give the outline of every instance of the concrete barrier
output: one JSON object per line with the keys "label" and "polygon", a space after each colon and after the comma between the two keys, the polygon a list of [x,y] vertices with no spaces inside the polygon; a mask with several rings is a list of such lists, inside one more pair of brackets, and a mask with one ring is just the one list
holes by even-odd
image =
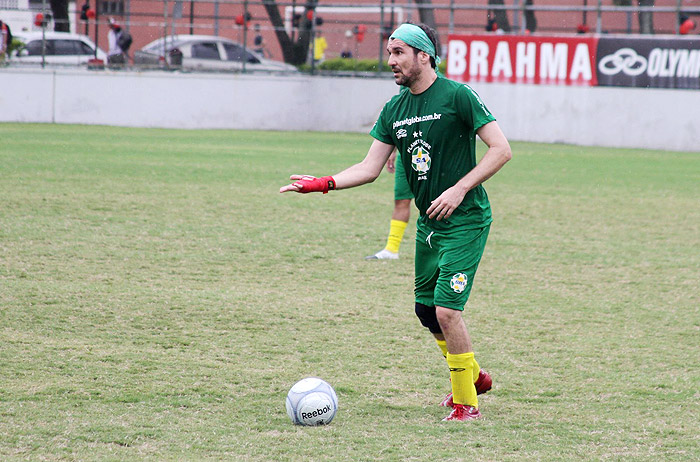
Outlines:
{"label": "concrete barrier", "polygon": [[[391,78],[348,78],[297,75],[292,76],[111,71],[18,69],[0,69],[0,122],[17,122],[97,124],[120,126],[202,129],[312,130],[322,131],[369,132],[384,103],[399,90]],[[700,91],[503,84],[473,84],[511,140],[570,143],[583,145],[692,151],[700,151]]]}

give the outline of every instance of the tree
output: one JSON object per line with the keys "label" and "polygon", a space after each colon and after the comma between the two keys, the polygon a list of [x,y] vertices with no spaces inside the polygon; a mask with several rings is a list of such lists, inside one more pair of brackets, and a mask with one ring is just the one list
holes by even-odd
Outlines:
{"label": "tree", "polygon": [[[640,11],[638,14],[640,33],[645,34],[654,34],[653,17],[653,13],[650,11]],[[644,7],[655,7],[655,0],[637,0],[637,5]],[[613,4],[617,6],[632,6],[632,0],[613,0]]]}
{"label": "tree", "polygon": [[[537,27],[537,22],[534,10],[526,10],[524,15],[525,19],[525,29],[532,33],[536,31]],[[533,0],[526,0],[526,5],[530,6],[533,5]]]}
{"label": "tree", "polygon": [[[639,17],[640,33],[645,34],[654,34],[653,17],[653,13],[650,11],[639,11]],[[655,0],[639,0],[638,2],[639,6],[648,6],[655,7]]]}
{"label": "tree", "polygon": [[419,16],[420,22],[436,30],[436,25],[434,13],[434,9],[432,7],[432,0],[415,0],[415,2],[419,7]]}
{"label": "tree", "polygon": [[54,31],[61,32],[70,32],[70,28],[68,12],[68,0],[50,0],[50,5],[52,13],[54,20]]}
{"label": "tree", "polygon": [[304,7],[304,12],[298,20],[298,34],[294,39],[286,32],[280,12],[275,0],[263,0],[263,4],[274,28],[277,38],[282,50],[284,61],[294,65],[300,65],[305,63],[307,58],[310,44],[314,13],[318,4],[318,0],[306,0]]}

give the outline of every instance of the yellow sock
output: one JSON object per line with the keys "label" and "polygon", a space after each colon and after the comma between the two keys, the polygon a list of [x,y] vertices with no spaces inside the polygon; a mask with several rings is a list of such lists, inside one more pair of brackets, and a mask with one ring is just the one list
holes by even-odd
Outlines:
{"label": "yellow sock", "polygon": [[394,253],[398,253],[405,230],[407,226],[407,222],[392,219],[390,223],[390,229],[385,249]]}
{"label": "yellow sock", "polygon": [[448,352],[446,342],[445,340],[440,340],[436,339],[436,342],[442,353],[444,357],[447,357]]}
{"label": "yellow sock", "polygon": [[478,401],[473,379],[474,361],[474,352],[459,354],[452,354],[448,352],[447,357],[447,364],[450,369],[453,397],[454,404],[465,404],[478,408]]}
{"label": "yellow sock", "polygon": [[478,379],[480,370],[480,367],[478,363],[474,357],[473,362],[473,380],[475,383]]}

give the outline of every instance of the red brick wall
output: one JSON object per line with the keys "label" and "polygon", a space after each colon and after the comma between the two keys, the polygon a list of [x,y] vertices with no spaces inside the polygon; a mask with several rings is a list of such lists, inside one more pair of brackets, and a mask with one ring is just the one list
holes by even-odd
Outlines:
{"label": "red brick wall", "polygon": [[[335,14],[319,12],[325,23],[320,28],[328,43],[327,58],[338,56],[347,40],[345,34],[356,25],[365,24],[368,28],[363,43],[357,43],[352,37],[349,42],[351,50],[362,58],[376,59],[384,45],[380,43],[379,14]],[[156,0],[131,0],[130,30],[134,40],[132,51],[137,49],[171,31],[171,15],[174,2],[169,0],[167,27],[163,25],[163,2]],[[215,34],[214,4],[198,0],[194,5],[195,18],[191,28],[190,21],[191,2],[183,1],[182,18],[176,21],[175,32],[181,34],[195,33],[211,35]],[[576,33],[577,26],[583,23],[583,13],[574,11],[546,12],[538,11],[536,15],[538,26],[537,33]],[[243,1],[221,0],[228,2],[219,4],[218,34],[243,43],[244,37],[243,28],[236,24],[235,17],[244,13]],[[261,24],[267,47],[274,59],[282,59],[282,54],[265,9],[254,1],[250,1],[248,10],[252,16],[247,37],[247,44],[252,47],[254,23]],[[461,9],[454,12],[454,29],[455,33],[484,32],[487,20],[485,10],[473,10]],[[612,33],[640,32],[637,14],[617,13],[609,12],[602,15],[603,30]],[[656,33],[675,33],[677,19],[675,13],[664,13],[656,12],[653,18]],[[435,9],[435,14],[439,35],[444,42],[449,31],[450,15],[448,10]],[[534,0],[535,6],[583,6],[583,0]],[[403,8],[403,19],[420,20],[414,3],[396,0],[395,5]],[[107,49],[107,17],[102,16],[99,31],[100,48]],[[488,0],[456,1],[460,5],[487,7]],[[587,12],[586,23],[593,33],[596,25],[596,12]],[[319,6],[348,5],[347,0],[321,0]],[[357,6],[379,6],[378,0],[359,0],[351,3]],[[676,0],[656,0],[657,7],[676,7]],[[690,8],[700,8],[700,0],[682,0],[682,6]],[[389,25],[391,1],[385,1],[385,24]],[[449,0],[433,0],[433,7],[448,6]],[[613,0],[603,0],[603,6],[612,6]],[[510,23],[514,24],[514,12],[508,12]],[[86,27],[78,21],[78,30],[83,33]],[[114,17],[121,22],[126,22],[126,15]],[[94,40],[94,26],[90,26],[89,34]],[[595,6],[598,0],[588,0],[589,6]],[[513,0],[505,0],[506,5],[513,6]],[[700,27],[696,27],[693,33],[700,33]],[[696,22],[700,23],[700,16],[696,16]],[[298,0],[299,5],[303,5],[303,0]]]}

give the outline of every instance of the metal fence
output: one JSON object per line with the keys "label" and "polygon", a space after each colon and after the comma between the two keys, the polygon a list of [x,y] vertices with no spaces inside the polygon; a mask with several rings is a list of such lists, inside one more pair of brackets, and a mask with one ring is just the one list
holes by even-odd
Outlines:
{"label": "metal fence", "polygon": [[[77,0],[67,16],[71,31],[89,36],[99,47],[106,48],[109,17],[113,17],[135,38],[130,54],[156,39],[167,36],[200,34],[226,37],[279,61],[286,59],[278,36],[285,35],[295,44],[309,36],[308,61],[312,65],[323,59],[345,56],[383,61],[386,35],[401,22],[408,20],[432,23],[443,41],[451,33],[558,34],[634,34],[638,33],[681,34],[683,22],[700,23],[700,0],[657,0],[653,6],[645,6],[636,1],[596,0],[504,0],[498,4],[483,0],[460,2],[453,0],[399,2],[394,0],[349,2],[296,0],[276,1],[248,0]],[[48,0],[0,0],[0,21],[8,11],[28,13],[25,23],[19,30],[50,30],[60,21],[52,18]],[[279,22],[272,21],[265,6],[273,2],[279,14]],[[312,58],[318,51],[316,38],[325,38],[324,50],[319,61]],[[309,3],[315,7],[306,20]],[[699,33],[698,25],[690,33]],[[37,20],[37,15],[43,15],[43,21]]]}

